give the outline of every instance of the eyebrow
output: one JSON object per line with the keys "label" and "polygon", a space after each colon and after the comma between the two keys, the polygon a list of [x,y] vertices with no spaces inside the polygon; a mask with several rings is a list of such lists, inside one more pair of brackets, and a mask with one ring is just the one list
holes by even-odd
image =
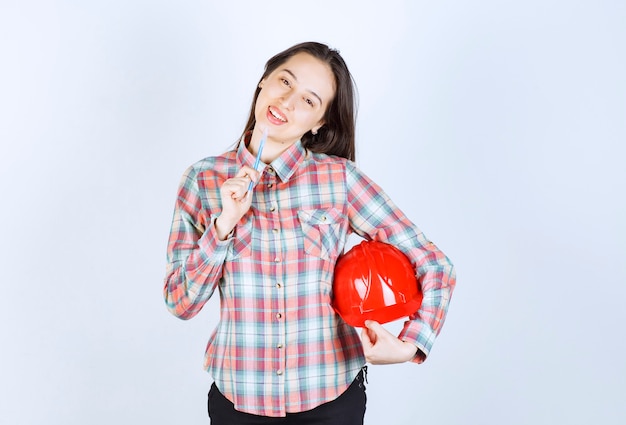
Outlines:
{"label": "eyebrow", "polygon": [[[323,105],[323,102],[321,98],[318,94],[311,90],[306,90],[309,92],[319,100],[320,104],[320,106]],[[291,76],[294,80],[294,81],[298,82],[298,80],[295,74],[290,70],[285,68],[283,71],[286,72],[291,75]]]}

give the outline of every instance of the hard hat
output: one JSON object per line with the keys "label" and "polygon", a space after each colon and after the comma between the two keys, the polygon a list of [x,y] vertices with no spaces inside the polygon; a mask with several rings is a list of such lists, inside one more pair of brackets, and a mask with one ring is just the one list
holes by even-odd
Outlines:
{"label": "hard hat", "polygon": [[418,310],[422,302],[423,294],[410,261],[400,250],[391,245],[375,241],[362,241],[338,259],[336,265],[333,286],[333,306],[336,312],[349,324],[356,327],[364,327],[365,320],[374,320],[380,323],[386,323],[414,313]]}

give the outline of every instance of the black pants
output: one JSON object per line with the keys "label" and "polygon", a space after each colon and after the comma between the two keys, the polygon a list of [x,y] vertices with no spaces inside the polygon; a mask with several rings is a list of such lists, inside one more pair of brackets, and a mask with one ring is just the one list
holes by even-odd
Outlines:
{"label": "black pants", "polygon": [[363,425],[364,416],[366,407],[365,379],[363,369],[347,390],[336,399],[308,411],[297,413],[288,413],[286,417],[269,417],[253,415],[235,410],[233,404],[220,393],[214,383],[208,395],[208,410],[212,425],[254,425],[261,424],[302,425]]}

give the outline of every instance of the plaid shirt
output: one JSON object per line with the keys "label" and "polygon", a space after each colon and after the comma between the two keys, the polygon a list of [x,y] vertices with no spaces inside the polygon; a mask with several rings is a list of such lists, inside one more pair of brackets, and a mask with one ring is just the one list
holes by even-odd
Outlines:
{"label": "plaid shirt", "polygon": [[255,159],[242,142],[238,149],[199,161],[186,171],[179,187],[168,246],[164,294],[167,308],[180,319],[189,319],[198,313],[217,287],[221,298],[221,318],[208,343],[204,365],[220,390],[240,411],[266,416],[285,416],[287,412],[305,411],[336,398],[349,386],[365,362],[359,334],[336,314],[331,305],[333,268],[350,232],[394,245],[403,251],[415,266],[424,294],[422,306],[405,324],[399,338],[416,344],[422,353],[413,360],[420,363],[428,354],[444,320],[455,281],[453,265],[403,214],[380,189],[348,160],[307,151],[298,141],[269,165],[265,165],[259,183],[254,189],[251,207],[226,240],[220,242],[213,224],[221,209],[220,187],[226,179],[233,177],[244,164],[252,167]]}

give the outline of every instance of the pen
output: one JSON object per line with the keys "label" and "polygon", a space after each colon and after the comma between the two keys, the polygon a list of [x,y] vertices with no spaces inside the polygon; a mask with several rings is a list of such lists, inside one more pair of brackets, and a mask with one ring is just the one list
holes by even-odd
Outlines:
{"label": "pen", "polygon": [[[267,128],[265,128],[261,139],[254,165],[254,169],[258,171],[258,167],[260,162],[260,159],[264,145],[266,139],[268,134],[268,132]],[[250,181],[248,189],[249,193],[252,189],[254,185],[253,181]]]}

